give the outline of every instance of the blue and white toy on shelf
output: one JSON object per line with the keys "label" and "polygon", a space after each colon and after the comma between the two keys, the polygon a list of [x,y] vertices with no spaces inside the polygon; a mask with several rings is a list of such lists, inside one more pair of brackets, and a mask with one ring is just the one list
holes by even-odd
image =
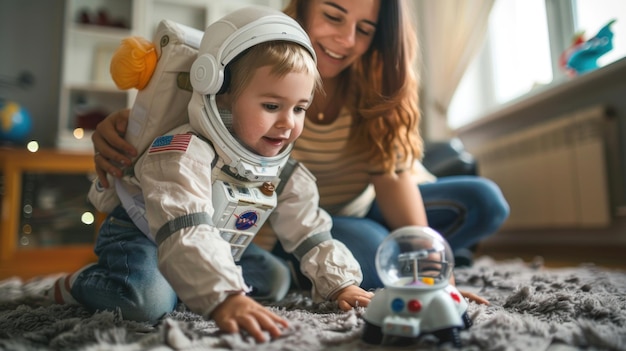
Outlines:
{"label": "blue and white toy on shelf", "polygon": [[574,75],[579,75],[594,70],[598,68],[598,59],[613,49],[613,37],[614,35],[611,29],[611,25],[617,20],[612,20],[602,27],[596,35],[585,42],[576,46],[576,47],[567,59],[566,68],[574,72]]}
{"label": "blue and white toy on shelf", "polygon": [[379,246],[376,256],[376,269],[385,288],[377,290],[364,315],[365,324],[362,339],[365,343],[381,345],[406,345],[416,341],[424,335],[429,334],[436,336],[441,344],[450,342],[456,347],[461,347],[459,331],[471,327],[472,322],[467,312],[468,303],[458,290],[449,283],[454,264],[454,260],[452,250],[444,238],[430,227],[408,226],[392,232]]}

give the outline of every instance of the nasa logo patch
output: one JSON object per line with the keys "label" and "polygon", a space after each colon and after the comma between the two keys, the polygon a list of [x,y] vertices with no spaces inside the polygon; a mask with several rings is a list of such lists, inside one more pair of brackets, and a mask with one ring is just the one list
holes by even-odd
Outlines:
{"label": "nasa logo patch", "polygon": [[259,218],[258,213],[254,211],[246,211],[237,216],[236,215],[237,219],[235,223],[235,226],[237,230],[246,230],[250,228],[256,224]]}

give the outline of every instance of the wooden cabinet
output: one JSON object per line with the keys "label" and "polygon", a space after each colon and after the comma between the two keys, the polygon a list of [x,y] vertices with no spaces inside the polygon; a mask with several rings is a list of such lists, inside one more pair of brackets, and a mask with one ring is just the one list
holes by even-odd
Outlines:
{"label": "wooden cabinet", "polygon": [[40,275],[73,271],[96,259],[93,253],[93,243],[104,215],[96,212],[92,205],[87,201],[87,193],[94,175],[93,153],[50,150],[40,150],[34,153],[22,148],[13,148],[1,147],[0,152],[1,201],[0,240],[0,279],[16,276],[26,279]]}

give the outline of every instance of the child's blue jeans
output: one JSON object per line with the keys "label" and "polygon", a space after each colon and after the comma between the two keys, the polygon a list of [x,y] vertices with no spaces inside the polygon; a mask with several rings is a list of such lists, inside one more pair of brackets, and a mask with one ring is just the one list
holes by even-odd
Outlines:
{"label": "child's blue jeans", "polygon": [[[107,218],[100,229],[94,250],[98,258],[97,264],[90,266],[78,275],[71,288],[71,295],[90,311],[107,310],[119,310],[124,319],[154,323],[175,308],[178,301],[176,293],[159,271],[157,263],[157,246],[136,227],[122,207],[117,207]],[[244,281],[252,288],[251,297],[261,300],[278,300],[286,294],[290,284],[289,271],[284,263],[267,251],[251,243],[239,263],[242,267]]]}

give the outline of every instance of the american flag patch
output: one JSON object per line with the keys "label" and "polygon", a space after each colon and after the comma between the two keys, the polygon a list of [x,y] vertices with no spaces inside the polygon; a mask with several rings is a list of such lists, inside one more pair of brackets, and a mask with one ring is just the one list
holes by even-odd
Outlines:
{"label": "american flag patch", "polygon": [[180,151],[184,152],[186,151],[191,140],[192,134],[178,134],[172,135],[161,136],[155,139],[148,150],[148,154],[171,151]]}

